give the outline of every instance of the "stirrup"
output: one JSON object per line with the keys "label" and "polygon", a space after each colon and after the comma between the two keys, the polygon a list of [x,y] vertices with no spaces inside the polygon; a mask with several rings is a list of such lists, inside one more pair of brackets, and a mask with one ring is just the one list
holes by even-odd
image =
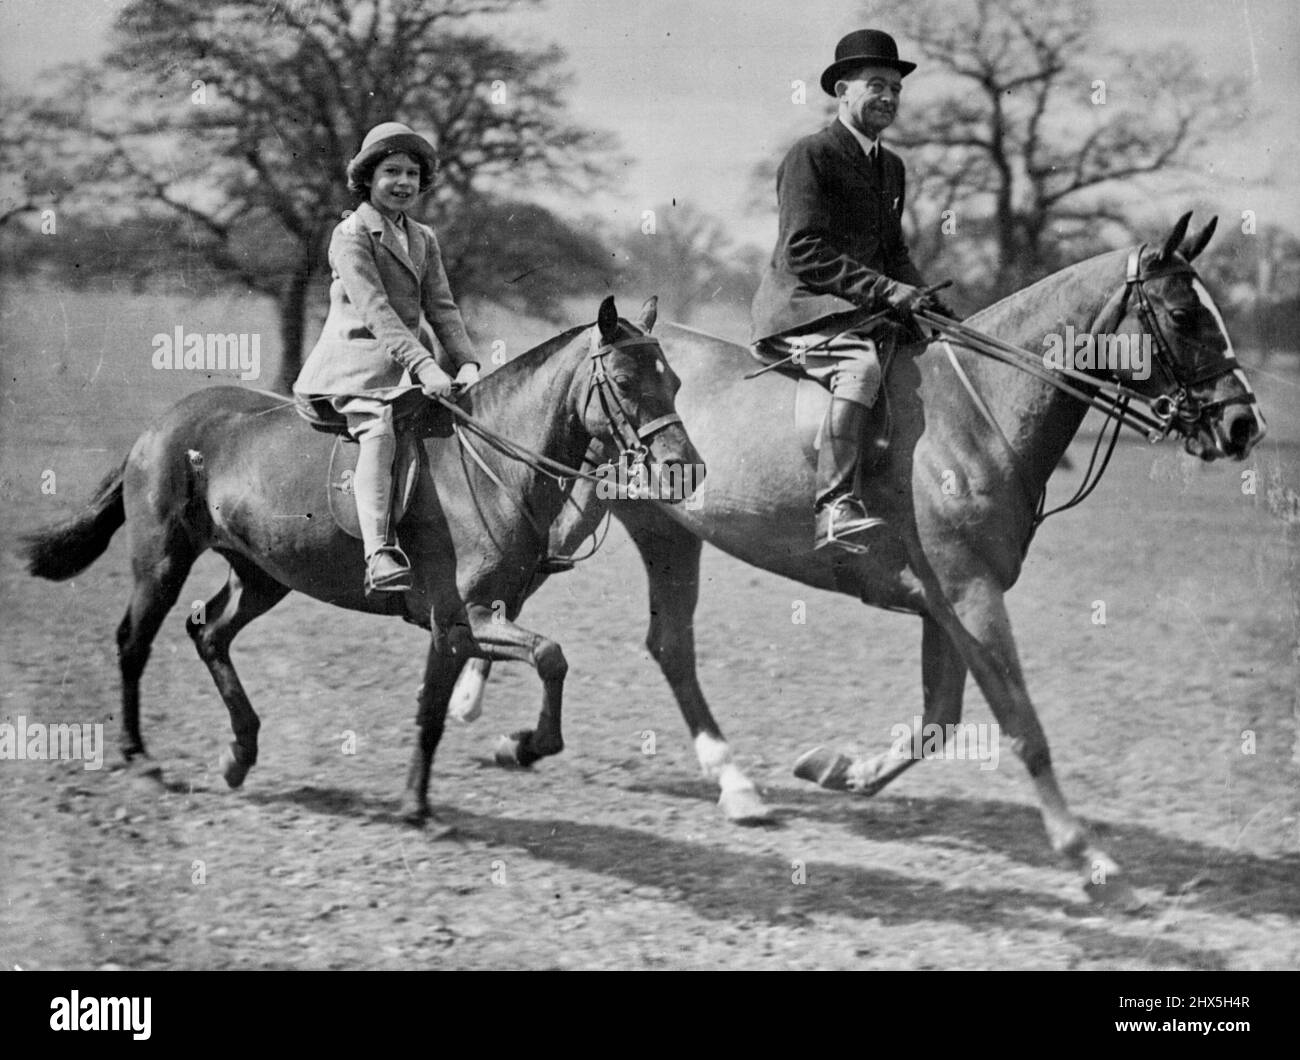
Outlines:
{"label": "stirrup", "polygon": [[575,568],[575,560],[569,557],[554,555],[548,555],[541,560],[536,571],[544,575],[552,575],[569,571]]}
{"label": "stirrup", "polygon": [[[385,544],[379,548],[368,558],[365,582],[365,591],[368,595],[373,592],[407,592],[413,587],[412,574],[409,559],[397,544]],[[373,575],[374,562],[384,556],[397,564],[398,568],[377,579]]]}
{"label": "stirrup", "polygon": [[868,546],[851,540],[886,524],[884,519],[868,515],[860,500],[852,494],[844,494],[832,501],[817,513],[818,524],[825,517],[827,524],[823,537],[815,531],[814,549],[834,547],[853,554],[864,554],[869,551]]}

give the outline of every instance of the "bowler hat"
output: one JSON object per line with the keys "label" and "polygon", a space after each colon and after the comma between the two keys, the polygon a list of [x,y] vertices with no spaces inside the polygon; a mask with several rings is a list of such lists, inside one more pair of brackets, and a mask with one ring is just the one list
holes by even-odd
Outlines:
{"label": "bowler hat", "polygon": [[896,70],[904,77],[916,68],[917,64],[899,59],[896,41],[888,34],[874,29],[865,29],[852,32],[843,37],[836,47],[835,60],[822,74],[820,83],[826,94],[834,96],[834,84],[850,69],[867,64],[885,66]]}
{"label": "bowler hat", "polygon": [[405,153],[420,162],[422,170],[420,188],[422,192],[432,186],[438,165],[437,153],[429,139],[416,133],[407,125],[397,122],[384,122],[374,127],[367,133],[357,154],[347,165],[348,187],[354,191],[361,191],[369,180],[374,167],[384,158],[395,153]]}

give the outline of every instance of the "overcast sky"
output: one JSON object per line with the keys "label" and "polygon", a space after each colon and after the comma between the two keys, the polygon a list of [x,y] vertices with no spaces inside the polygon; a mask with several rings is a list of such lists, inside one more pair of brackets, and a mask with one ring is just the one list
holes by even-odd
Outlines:
{"label": "overcast sky", "polygon": [[[777,153],[794,132],[815,128],[822,113],[815,83],[841,35],[862,25],[853,2],[825,0],[550,0],[541,11],[492,21],[514,42],[557,41],[567,49],[575,79],[570,107],[579,121],[615,131],[634,162],[619,182],[619,190],[588,205],[614,218],[635,224],[642,210],[672,199],[685,200],[724,216],[759,244],[771,239],[772,220],[744,213],[754,164]],[[1300,233],[1300,155],[1295,130],[1300,129],[1300,5],[1293,0],[1099,0],[1098,38],[1108,47],[1156,47],[1177,41],[1194,51],[1209,74],[1242,73],[1249,77],[1253,108],[1269,107],[1270,116],[1238,131],[1203,158],[1225,214],[1249,208]],[[124,0],[0,0],[0,77],[15,86],[38,82],[42,68],[58,61],[93,57],[103,51],[109,26]],[[791,103],[790,82],[798,77],[810,82],[810,106]],[[1172,221],[1184,205],[1155,196],[1152,205]],[[1276,183],[1270,190],[1259,186],[1266,176]]]}

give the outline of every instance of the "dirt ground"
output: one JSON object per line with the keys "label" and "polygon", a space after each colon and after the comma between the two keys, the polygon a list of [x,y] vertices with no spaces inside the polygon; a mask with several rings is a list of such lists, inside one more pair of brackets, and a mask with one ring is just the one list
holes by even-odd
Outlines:
{"label": "dirt ground", "polygon": [[[12,551],[16,535],[74,510],[155,413],[206,379],[197,373],[150,371],[149,336],[181,323],[195,332],[230,312],[229,301],[115,297],[9,289],[3,306],[1,425],[0,722],[103,722],[109,746],[101,771],[70,761],[0,761],[0,960],[5,968],[1300,968],[1300,749],[1297,708],[1300,377],[1275,363],[1255,377],[1271,433],[1248,464],[1201,467],[1170,445],[1122,444],[1105,482],[1083,508],[1045,524],[1009,603],[1029,681],[1065,791],[1149,903],[1136,917],[1099,912],[1048,848],[1027,776],[1007,746],[993,771],[969,761],[926,761],[873,800],[823,792],[792,777],[793,759],[817,742],[875,750],[920,710],[919,622],[806,589],[707,550],[697,629],[703,686],[742,763],[777,812],[774,826],[742,829],[722,819],[666,685],[641,645],[647,616],[641,563],[618,527],[593,561],[552,581],[524,612],[523,623],[560,640],[570,661],[564,754],[527,772],[504,772],[489,763],[495,735],[533,724],[541,689],[530,669],[498,665],[480,722],[449,727],[435,764],[436,825],[417,832],[394,817],[414,737],[414,695],[424,655],[423,634],[396,620],[360,617],[293,595],[236,641],[234,659],[262,721],[261,759],[241,792],[228,791],[215,765],[231,734],[224,706],[182,629],[189,601],[208,598],[224,577],[224,563],[205,556],[159,636],[143,687],[143,733],[168,782],[164,795],[116,767],[117,674],[113,634],[129,590],[124,533],[89,571],[61,585],[27,578]],[[967,691],[967,720],[992,721],[973,683]],[[793,601],[807,601],[807,624],[791,624]],[[1073,487],[1078,469],[1053,484],[1054,499]],[[1257,492],[1243,493],[1242,470],[1257,471]]]}

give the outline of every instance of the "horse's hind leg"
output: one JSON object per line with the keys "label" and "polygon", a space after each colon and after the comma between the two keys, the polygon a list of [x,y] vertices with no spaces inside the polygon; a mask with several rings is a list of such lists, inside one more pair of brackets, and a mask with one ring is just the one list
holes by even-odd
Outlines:
{"label": "horse's hind leg", "polygon": [[434,623],[424,677],[418,699],[417,724],[419,728],[419,738],[413,756],[399,813],[407,823],[419,825],[429,816],[428,791],[433,758],[443,733],[449,700],[459,675],[469,657],[470,647],[462,629]]}
{"label": "horse's hind leg", "polygon": [[229,653],[230,644],[239,631],[284,598],[290,590],[243,558],[233,558],[227,583],[206,604],[202,610],[187,619],[187,629],[201,658],[207,666],[228,709],[235,739],[223,753],[220,762],[223,776],[230,788],[238,788],[257,759],[259,721],[232,664]]}
{"label": "horse's hind leg", "polygon": [[178,598],[195,557],[193,549],[181,535],[161,526],[143,532],[138,524],[132,526],[132,566],[134,581],[132,597],[116,634],[122,689],[121,751],[127,762],[147,755],[140,729],[140,680],[150,655],[152,643],[166,615]]}
{"label": "horse's hind leg", "polygon": [[697,604],[702,541],[664,515],[647,508],[644,513],[624,520],[640,552],[648,577],[650,620],[645,642],[672,690],[693,739],[699,763],[705,777],[720,784],[719,804],[730,821],[753,823],[769,819],[770,813],[752,782],[734,762],[730,746],[712,714],[698,681],[693,628],[694,612]]}
{"label": "horse's hind leg", "polygon": [[946,734],[948,725],[955,725],[961,718],[964,690],[968,669],[952,639],[934,619],[928,615],[923,618],[922,657],[924,712],[920,720],[920,733],[915,724],[905,743],[900,739],[887,751],[868,758],[850,756],[819,747],[802,755],[795,765],[795,775],[833,790],[846,790],[865,795],[874,795],[917,762],[911,749],[920,745],[926,751],[939,752],[933,741],[920,739],[932,724]]}

